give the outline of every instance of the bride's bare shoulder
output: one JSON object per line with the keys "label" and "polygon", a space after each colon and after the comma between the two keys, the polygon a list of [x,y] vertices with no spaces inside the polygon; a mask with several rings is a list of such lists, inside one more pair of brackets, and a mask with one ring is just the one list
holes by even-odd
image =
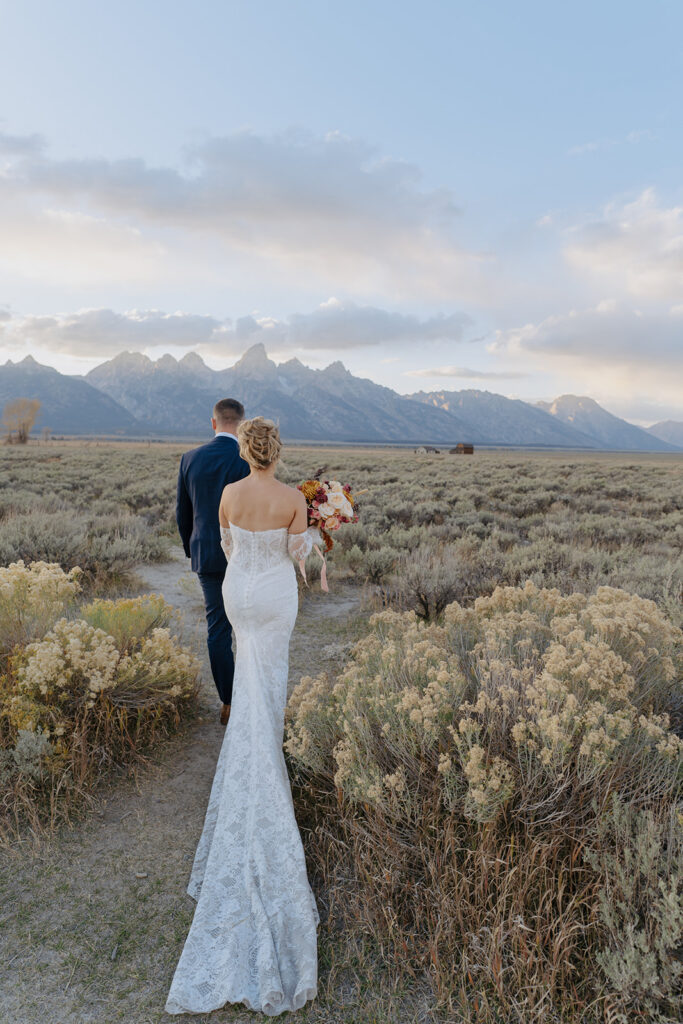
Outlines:
{"label": "bride's bare shoulder", "polygon": [[231,482],[225,485],[222,492],[222,497],[227,497],[240,491],[244,482],[244,478],[236,481]]}
{"label": "bride's bare shoulder", "polygon": [[286,485],[280,482],[282,490],[283,496],[286,496],[292,503],[296,507],[306,503],[303,493],[297,488]]}

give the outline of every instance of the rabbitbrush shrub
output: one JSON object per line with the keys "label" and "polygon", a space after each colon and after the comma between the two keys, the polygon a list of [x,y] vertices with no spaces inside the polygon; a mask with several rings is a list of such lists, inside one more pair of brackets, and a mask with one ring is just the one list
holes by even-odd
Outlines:
{"label": "rabbitbrush shrub", "polygon": [[[0,830],[14,831],[27,821],[53,823],[67,816],[70,808],[86,801],[94,786],[114,770],[144,755],[155,741],[179,725],[182,718],[192,712],[196,703],[199,662],[167,628],[175,612],[158,594],[114,601],[97,600],[76,612],[72,604],[78,585],[74,572],[66,573],[55,565],[17,563],[0,572],[0,594],[3,598],[0,616],[0,640],[6,652],[0,676]],[[81,617],[70,618],[62,613],[70,609]]]}
{"label": "rabbitbrush shrub", "polygon": [[78,581],[81,574],[80,568],[75,568],[66,574],[59,565],[36,561],[27,567],[22,560],[0,568],[0,673],[5,670],[9,653],[16,647],[43,635],[73,605],[80,586]]}
{"label": "rabbitbrush shrub", "polygon": [[328,927],[333,934],[360,936],[396,977],[429,978],[439,1003],[459,1021],[679,1021],[682,1005],[683,884],[682,740],[671,730],[668,709],[681,688],[681,634],[651,602],[611,587],[568,595],[527,582],[522,588],[500,587],[468,608],[452,602],[438,621],[426,622],[411,612],[386,611],[371,617],[369,635],[357,643],[339,677],[303,677],[288,704],[286,749],[293,764],[299,819],[309,827],[309,854],[329,886]]}

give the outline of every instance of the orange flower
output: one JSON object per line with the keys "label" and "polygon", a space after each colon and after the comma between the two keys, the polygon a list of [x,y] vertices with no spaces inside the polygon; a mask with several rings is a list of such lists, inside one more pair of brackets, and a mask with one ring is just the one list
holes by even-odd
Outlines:
{"label": "orange flower", "polygon": [[313,480],[306,480],[299,486],[307,502],[312,501],[320,486],[319,481]]}

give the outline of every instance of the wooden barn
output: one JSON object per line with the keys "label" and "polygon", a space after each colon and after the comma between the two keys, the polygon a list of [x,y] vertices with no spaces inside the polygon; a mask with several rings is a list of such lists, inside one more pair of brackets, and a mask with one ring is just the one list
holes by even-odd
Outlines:
{"label": "wooden barn", "polygon": [[472,444],[458,443],[455,447],[449,450],[449,454],[474,454],[474,448]]}

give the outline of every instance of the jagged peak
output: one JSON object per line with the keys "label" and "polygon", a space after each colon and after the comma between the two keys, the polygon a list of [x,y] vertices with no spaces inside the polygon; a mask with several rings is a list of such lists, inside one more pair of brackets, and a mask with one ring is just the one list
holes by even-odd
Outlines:
{"label": "jagged peak", "polygon": [[307,366],[297,358],[294,357],[278,365],[277,369],[279,374],[287,378],[293,378],[297,380],[304,380],[314,375],[316,371]]}
{"label": "jagged peak", "polygon": [[35,368],[47,370],[52,369],[52,368],[40,363],[31,355],[27,355],[22,360],[18,360],[15,362],[11,359],[7,359],[3,366],[8,367],[16,367]]}
{"label": "jagged peak", "polygon": [[276,368],[275,362],[268,357],[264,344],[259,342],[248,348],[242,356],[234,365],[232,369],[254,371],[273,370]]}
{"label": "jagged peak", "polygon": [[336,360],[324,368],[322,372],[331,376],[351,376],[350,372],[340,360]]}
{"label": "jagged peak", "polygon": [[208,369],[207,365],[199,353],[192,351],[185,354],[179,361],[179,365],[185,366],[194,369],[200,369],[204,370]]}
{"label": "jagged peak", "polygon": [[571,394],[564,394],[555,398],[551,404],[555,406],[560,406],[575,405],[579,407],[596,407],[600,404],[594,399],[589,396],[583,396]]}
{"label": "jagged peak", "polygon": [[176,369],[179,365],[177,360],[170,353],[166,353],[158,358],[154,364],[157,369]]}
{"label": "jagged peak", "polygon": [[132,366],[147,366],[152,364],[152,360],[146,355],[140,352],[134,352],[126,350],[119,353],[106,363],[100,365],[114,365],[118,367],[127,365]]}

